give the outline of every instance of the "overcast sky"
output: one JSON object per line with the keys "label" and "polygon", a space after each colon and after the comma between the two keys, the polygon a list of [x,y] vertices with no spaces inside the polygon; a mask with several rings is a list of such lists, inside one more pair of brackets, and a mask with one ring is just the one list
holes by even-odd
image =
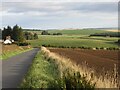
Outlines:
{"label": "overcast sky", "polygon": [[49,29],[56,28],[60,29],[65,28],[81,28],[106,27],[117,27],[118,17],[118,3],[116,2],[82,2],[76,1],[78,2],[73,1],[67,2],[62,1],[58,2],[50,1],[52,2],[44,2],[37,0],[40,2],[34,2],[31,0],[28,2],[24,0],[18,0],[18,2],[16,2],[13,0],[10,3],[10,0],[4,0],[0,6],[0,11],[2,18],[2,27],[9,25],[12,26],[16,24],[17,24],[23,27],[24,28],[30,28],[45,29]]}

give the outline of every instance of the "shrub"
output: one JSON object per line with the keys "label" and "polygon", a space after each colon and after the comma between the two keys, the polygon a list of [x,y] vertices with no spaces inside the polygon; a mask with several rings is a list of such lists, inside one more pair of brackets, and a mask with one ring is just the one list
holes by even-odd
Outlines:
{"label": "shrub", "polygon": [[62,33],[53,33],[53,35],[62,35]]}
{"label": "shrub", "polygon": [[97,46],[96,49],[99,49]]}
{"label": "shrub", "polygon": [[26,42],[21,43],[23,42],[20,42],[16,44],[19,46],[27,46],[31,44]]}
{"label": "shrub", "polygon": [[104,49],[104,47],[100,47],[100,49]]}
{"label": "shrub", "polygon": [[41,35],[49,35],[51,34],[47,32],[49,31],[42,31]]}
{"label": "shrub", "polygon": [[71,46],[73,47],[70,48],[75,49],[76,47]]}

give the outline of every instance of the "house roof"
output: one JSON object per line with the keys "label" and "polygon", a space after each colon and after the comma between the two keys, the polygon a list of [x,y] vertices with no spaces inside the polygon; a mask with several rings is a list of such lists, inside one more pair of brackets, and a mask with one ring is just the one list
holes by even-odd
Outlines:
{"label": "house roof", "polygon": [[6,40],[5,39],[4,44],[10,44],[13,43],[9,40]]}

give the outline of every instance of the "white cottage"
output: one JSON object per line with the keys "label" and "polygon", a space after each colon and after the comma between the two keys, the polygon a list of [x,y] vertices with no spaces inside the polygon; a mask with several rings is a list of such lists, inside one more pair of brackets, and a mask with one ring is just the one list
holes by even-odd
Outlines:
{"label": "white cottage", "polygon": [[6,40],[2,43],[7,44],[11,44],[15,41],[11,39],[11,36],[6,36]]}
{"label": "white cottage", "polygon": [[11,44],[13,43],[9,40],[5,40],[4,43],[5,44]]}

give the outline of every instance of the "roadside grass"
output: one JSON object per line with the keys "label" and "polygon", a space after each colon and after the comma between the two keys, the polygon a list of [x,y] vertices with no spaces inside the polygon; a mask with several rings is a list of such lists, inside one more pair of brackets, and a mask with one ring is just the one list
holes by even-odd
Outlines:
{"label": "roadside grass", "polygon": [[109,38],[103,37],[96,37],[80,36],[75,35],[71,36],[65,35],[59,36],[43,35],[39,35],[39,39],[37,40],[30,40],[27,42],[31,43],[32,46],[37,47],[35,46],[40,46],[44,45],[50,47],[59,47],[57,48],[62,47],[71,47],[69,48],[73,47],[77,48],[82,47],[89,47],[94,48],[98,47],[98,48],[102,47],[107,48],[111,47],[116,48],[120,47],[114,42],[117,42],[118,38],[111,38],[107,37]]}
{"label": "roadside grass", "polygon": [[34,49],[30,46],[18,46],[14,44],[11,45],[2,45],[1,50],[0,59],[2,60],[6,60],[6,59],[21,53]]}
{"label": "roadside grass", "polygon": [[3,60],[5,60],[13,56],[17,55],[21,53],[26,52],[33,49],[34,48],[29,48],[31,49],[21,50],[17,50],[13,51],[5,52],[0,55],[0,59]]}
{"label": "roadside grass", "polygon": [[50,62],[46,60],[43,58],[43,54],[39,51],[34,60],[31,67],[30,68],[28,72],[23,80],[23,81],[20,87],[23,88],[49,88],[50,85],[51,87],[52,81],[53,83],[55,79],[59,78],[59,71],[56,65],[52,62]]}
{"label": "roadside grass", "polygon": [[69,90],[71,88],[85,88],[94,89],[94,84],[91,84],[91,82],[86,80],[85,78],[87,77],[81,77],[80,73],[75,71],[74,71],[72,67],[68,67],[68,65],[65,66],[65,63],[62,61],[58,61],[57,58],[53,58],[45,55],[48,53],[42,48],[40,53],[39,51],[38,53],[33,62],[33,63],[28,72],[23,80],[22,85],[21,83],[20,88],[46,88],[51,89],[55,88],[57,90]]}

